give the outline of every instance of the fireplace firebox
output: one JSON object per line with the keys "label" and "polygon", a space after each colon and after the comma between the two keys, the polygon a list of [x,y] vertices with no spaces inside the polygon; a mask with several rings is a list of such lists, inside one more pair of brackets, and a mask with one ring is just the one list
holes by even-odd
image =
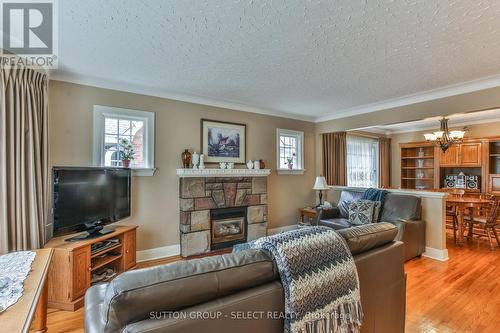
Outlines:
{"label": "fireplace firebox", "polygon": [[236,207],[232,208],[213,209],[210,211],[211,221],[211,250],[215,250],[230,247],[236,244],[247,242],[247,223],[246,219],[247,211],[246,207]]}

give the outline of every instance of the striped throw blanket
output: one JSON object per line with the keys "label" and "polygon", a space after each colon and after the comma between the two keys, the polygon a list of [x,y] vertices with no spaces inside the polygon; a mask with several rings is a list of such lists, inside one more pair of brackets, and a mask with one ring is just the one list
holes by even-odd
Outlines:
{"label": "striped throw blanket", "polygon": [[295,230],[261,238],[248,244],[235,249],[237,251],[248,247],[268,250],[277,264],[285,294],[285,333],[340,333],[359,332],[361,326],[363,314],[360,299],[359,282],[356,267],[352,256],[343,238],[332,229],[324,227],[309,227]]}

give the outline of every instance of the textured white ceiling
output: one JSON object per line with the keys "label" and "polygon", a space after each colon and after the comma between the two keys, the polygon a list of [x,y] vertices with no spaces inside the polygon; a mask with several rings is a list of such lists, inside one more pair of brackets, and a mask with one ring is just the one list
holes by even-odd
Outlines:
{"label": "textured white ceiling", "polygon": [[241,0],[139,1],[59,0],[60,31],[59,35],[60,67],[54,78],[112,87],[216,105],[226,105],[248,110],[289,114],[316,120],[379,108],[383,102],[480,79],[500,74],[500,1],[442,0],[365,0],[325,1],[283,0]]}

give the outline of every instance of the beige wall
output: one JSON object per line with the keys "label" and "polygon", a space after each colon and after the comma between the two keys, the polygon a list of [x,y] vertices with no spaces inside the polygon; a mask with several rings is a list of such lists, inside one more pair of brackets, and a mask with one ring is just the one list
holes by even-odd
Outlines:
{"label": "beige wall", "polygon": [[[315,124],[313,123],[213,107],[165,99],[56,81],[50,81],[50,149],[52,165],[90,165],[92,160],[92,111],[95,104],[156,112],[156,164],[158,170],[154,177],[133,177],[133,199],[132,216],[127,222],[139,224],[138,243],[139,250],[155,248],[179,243],[178,218],[178,181],[174,170],[181,166],[180,155],[184,148],[200,151],[200,118],[207,118],[247,124],[247,159],[264,159],[267,167],[276,170],[275,139],[276,127],[305,131],[305,174],[301,176],[278,176],[274,171],[269,178],[269,227],[274,228],[296,223],[296,209],[305,205],[314,203],[315,194],[311,189],[316,173],[320,173],[321,151],[320,133],[415,120],[432,116],[487,108],[500,105],[500,87],[438,100]],[[420,140],[422,132],[393,135],[392,181],[394,186],[399,186],[399,143]],[[470,136],[491,136],[500,134],[500,123],[491,123],[471,126]]]}
{"label": "beige wall", "polygon": [[[423,133],[427,133],[432,131],[430,130],[416,132],[402,133],[390,135],[392,139],[391,142],[392,157],[391,168],[391,185],[394,187],[400,187],[400,153],[399,144],[404,143],[420,141],[424,141]],[[468,125],[469,129],[465,137],[477,137],[500,136],[500,122],[491,122],[493,123],[488,123],[472,125]],[[439,127],[439,123],[436,121],[436,131]],[[462,129],[463,127],[451,128],[450,129]],[[500,117],[500,110],[499,115]]]}
{"label": "beige wall", "polygon": [[314,203],[315,193],[311,190],[315,175],[315,124],[307,122],[225,109],[165,99],[56,81],[51,81],[49,101],[50,127],[50,147],[51,165],[66,166],[83,166],[92,164],[92,150],[93,104],[156,112],[156,166],[158,170],[154,177],[133,177],[132,217],[126,222],[139,224],[138,239],[138,249],[142,250],[179,244],[178,180],[174,169],[181,167],[180,155],[184,148],[200,151],[200,118],[206,118],[247,124],[247,159],[264,159],[267,168],[276,169],[276,127],[305,131],[305,175],[277,175],[274,171],[268,179],[269,227],[274,228],[297,223],[297,208]]}
{"label": "beige wall", "polygon": [[316,167],[316,172],[319,173],[321,165],[321,139],[320,134],[329,132],[342,131],[372,126],[379,125],[383,125],[418,120],[426,118],[457,113],[483,110],[496,108],[500,108],[500,87],[496,87],[478,91],[412,104],[399,107],[390,108],[380,111],[362,114],[344,118],[321,122],[316,124],[316,156],[317,160]]}

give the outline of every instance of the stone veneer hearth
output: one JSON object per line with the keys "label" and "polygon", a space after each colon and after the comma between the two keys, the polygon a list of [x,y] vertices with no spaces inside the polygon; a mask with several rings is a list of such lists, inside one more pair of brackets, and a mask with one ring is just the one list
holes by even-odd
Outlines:
{"label": "stone veneer hearth", "polygon": [[266,235],[267,231],[267,177],[193,177],[191,178],[180,178],[180,235],[181,253],[183,257],[209,252],[211,247],[211,228],[210,213],[211,209],[237,207],[247,207],[247,241],[252,240]]}

